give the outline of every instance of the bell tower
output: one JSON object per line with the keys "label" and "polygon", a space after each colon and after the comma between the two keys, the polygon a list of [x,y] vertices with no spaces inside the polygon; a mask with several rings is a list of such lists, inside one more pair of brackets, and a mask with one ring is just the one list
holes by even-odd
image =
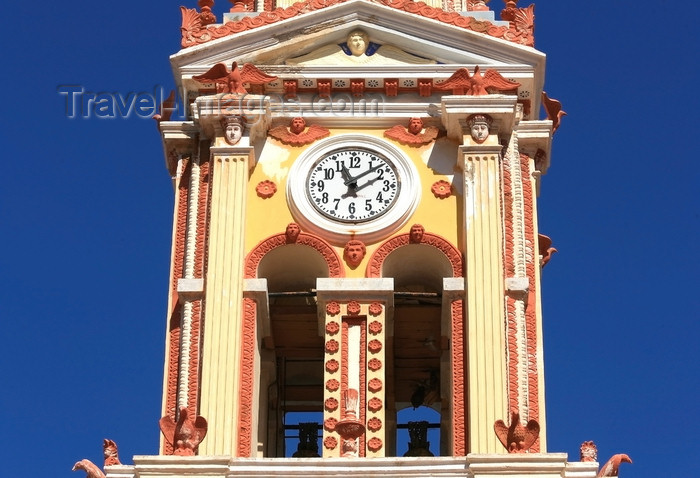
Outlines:
{"label": "bell tower", "polygon": [[[349,472],[375,476],[497,476],[515,468],[524,476],[596,476],[591,464],[568,462],[565,454],[547,453],[540,276],[551,252],[551,241],[540,233],[536,205],[541,178],[549,166],[552,135],[558,126],[558,104],[543,93],[545,55],[534,48],[534,6],[520,7],[508,0],[499,16],[482,1],[363,0],[286,2],[239,2],[221,16],[212,2],[199,1],[199,8],[182,7],[182,49],[170,58],[181,101],[180,116],[163,113],[159,125],[168,169],[176,191],[167,326],[160,457],[138,457],[116,477],[176,476],[184,469],[194,476],[296,476],[300,472],[329,476]],[[538,118],[544,97],[547,119]]]}

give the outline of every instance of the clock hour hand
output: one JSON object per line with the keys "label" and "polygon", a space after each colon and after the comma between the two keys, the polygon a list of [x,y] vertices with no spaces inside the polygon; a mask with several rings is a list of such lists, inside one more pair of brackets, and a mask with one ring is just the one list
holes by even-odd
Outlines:
{"label": "clock hour hand", "polygon": [[358,179],[359,179],[379,169],[384,165],[380,164],[376,166],[375,166],[364,172],[354,177],[350,177],[345,181],[344,185],[348,186],[354,183],[356,185]]}

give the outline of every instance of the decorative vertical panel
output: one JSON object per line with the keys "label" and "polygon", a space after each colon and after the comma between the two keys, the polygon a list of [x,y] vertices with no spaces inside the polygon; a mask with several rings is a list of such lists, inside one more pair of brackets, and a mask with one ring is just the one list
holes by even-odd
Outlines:
{"label": "decorative vertical panel", "polygon": [[211,425],[206,439],[200,446],[200,454],[207,455],[237,454],[241,452],[238,446],[241,414],[240,387],[242,382],[241,357],[243,342],[243,280],[246,192],[248,172],[249,149],[212,148],[213,164],[211,175],[212,187],[209,227],[205,301],[207,305],[203,344],[200,414],[206,417]]}

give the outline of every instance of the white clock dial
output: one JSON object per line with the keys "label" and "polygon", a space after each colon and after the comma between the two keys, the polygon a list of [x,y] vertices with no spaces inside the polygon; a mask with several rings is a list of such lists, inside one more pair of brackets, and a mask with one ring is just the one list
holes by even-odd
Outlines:
{"label": "white clock dial", "polygon": [[309,173],[306,184],[309,200],[318,211],[330,219],[350,223],[358,223],[372,220],[387,212],[395,203],[400,191],[401,183],[396,169],[389,159],[374,151],[360,148],[344,148],[327,153],[314,164]]}
{"label": "white clock dial", "polygon": [[350,237],[368,242],[375,242],[402,228],[417,208],[421,195],[419,177],[413,162],[396,146],[376,137],[355,133],[348,133],[321,140],[307,147],[292,164],[286,186],[287,199],[293,218],[305,232],[315,234],[337,245],[344,245]]}

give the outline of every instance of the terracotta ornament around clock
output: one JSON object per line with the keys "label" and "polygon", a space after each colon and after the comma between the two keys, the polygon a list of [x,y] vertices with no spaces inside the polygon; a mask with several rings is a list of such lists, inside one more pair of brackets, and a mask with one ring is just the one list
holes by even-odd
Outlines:
{"label": "terracotta ornament around clock", "polygon": [[298,146],[307,145],[312,143],[319,139],[329,136],[330,132],[328,129],[318,125],[311,125],[306,129],[306,121],[301,117],[294,117],[290,122],[289,126],[278,126],[269,130],[268,134],[272,137],[286,144],[293,146]]}
{"label": "terracotta ornament around clock", "polygon": [[394,126],[384,132],[384,136],[399,142],[399,143],[411,146],[418,146],[430,143],[437,137],[439,130],[433,126],[424,127],[423,120],[418,117],[414,117],[409,120],[407,127],[400,125]]}
{"label": "terracotta ornament around clock", "polygon": [[351,267],[357,267],[362,261],[366,253],[366,247],[363,242],[359,240],[354,239],[347,242],[344,248],[344,258],[347,264]]}

